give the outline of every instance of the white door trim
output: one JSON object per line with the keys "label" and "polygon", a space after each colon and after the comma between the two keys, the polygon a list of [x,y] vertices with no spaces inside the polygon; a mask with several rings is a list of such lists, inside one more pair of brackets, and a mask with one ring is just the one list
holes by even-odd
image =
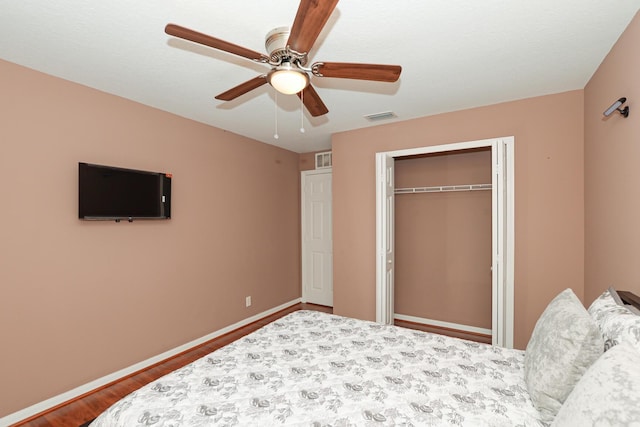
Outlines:
{"label": "white door trim", "polygon": [[307,262],[306,251],[308,250],[306,241],[305,240],[305,229],[304,231],[306,217],[305,198],[305,192],[306,180],[308,176],[328,174],[332,174],[332,168],[322,168],[324,169],[319,169],[303,171],[301,173],[300,199],[301,217],[301,230],[301,285],[302,293],[301,301],[304,303],[308,302],[309,298],[309,293],[305,284],[305,273],[309,267]]}
{"label": "white door trim", "polygon": [[389,324],[393,322],[393,308],[389,303],[393,283],[389,284],[386,273],[389,260],[387,248],[393,243],[393,227],[388,227],[387,214],[388,199],[393,197],[388,190],[386,174],[389,166],[393,167],[394,158],[398,157],[485,147],[491,147],[492,153],[493,196],[492,221],[492,272],[492,344],[513,348],[514,297],[514,137],[506,137],[382,152],[376,153],[376,321]]}

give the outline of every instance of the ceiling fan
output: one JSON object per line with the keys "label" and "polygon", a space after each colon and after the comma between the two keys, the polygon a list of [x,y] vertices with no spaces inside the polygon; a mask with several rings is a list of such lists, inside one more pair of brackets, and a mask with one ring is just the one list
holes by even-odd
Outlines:
{"label": "ceiling fan", "polygon": [[269,56],[175,24],[169,24],[164,28],[167,34],[237,55],[272,67],[270,71],[245,82],[216,96],[218,100],[230,101],[250,91],[268,83],[281,93],[298,95],[309,112],[313,117],[325,115],[329,111],[310,82],[310,74],[316,77],[327,77],[389,82],[397,81],[401,72],[401,67],[397,65],[367,64],[335,62],[316,62],[307,68],[308,54],[339,0],[301,0],[291,29],[284,27],[276,28],[267,34],[265,44]]}

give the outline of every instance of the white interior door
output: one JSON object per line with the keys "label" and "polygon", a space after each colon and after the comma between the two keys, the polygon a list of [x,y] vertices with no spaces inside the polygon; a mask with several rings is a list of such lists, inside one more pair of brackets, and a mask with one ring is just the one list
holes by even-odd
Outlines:
{"label": "white interior door", "polygon": [[333,268],[332,237],[332,175],[330,170],[302,171],[301,180],[302,204],[301,208],[302,238],[302,301],[327,306],[333,306]]}
{"label": "white interior door", "polygon": [[492,266],[492,344],[513,348],[513,325],[514,321],[513,302],[514,228],[514,172],[514,137],[501,138],[475,141],[386,152],[376,153],[376,314],[376,321],[389,324],[393,322],[394,307],[393,302],[393,244],[394,238],[393,215],[393,192],[394,158],[399,157],[484,147],[491,147],[492,153]]}

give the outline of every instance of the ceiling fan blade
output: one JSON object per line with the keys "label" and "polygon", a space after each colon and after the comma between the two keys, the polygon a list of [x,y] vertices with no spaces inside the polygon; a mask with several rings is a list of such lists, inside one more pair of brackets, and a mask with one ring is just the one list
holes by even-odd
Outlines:
{"label": "ceiling fan blade", "polygon": [[170,35],[227,52],[259,62],[267,62],[268,58],[264,55],[260,53],[205,34],[174,24],[167,24],[165,28],[165,32]]}
{"label": "ceiling fan blade", "polygon": [[290,48],[300,53],[308,53],[315,42],[320,32],[338,3],[338,0],[301,0],[299,6],[293,25],[292,25],[288,41]]}
{"label": "ceiling fan blade", "polygon": [[260,75],[216,96],[215,98],[221,100],[230,101],[242,95],[267,83],[266,75]]}
{"label": "ceiling fan blade", "polygon": [[319,62],[312,65],[314,75],[321,77],[344,78],[351,79],[368,80],[386,82],[394,82],[398,80],[402,69],[401,66],[395,65],[369,64],[329,62]]}
{"label": "ceiling fan blade", "polygon": [[320,116],[328,113],[328,109],[321,99],[318,94],[315,90],[312,85],[309,84],[304,90],[298,93],[298,97],[302,99],[303,103],[311,115],[314,117]]}

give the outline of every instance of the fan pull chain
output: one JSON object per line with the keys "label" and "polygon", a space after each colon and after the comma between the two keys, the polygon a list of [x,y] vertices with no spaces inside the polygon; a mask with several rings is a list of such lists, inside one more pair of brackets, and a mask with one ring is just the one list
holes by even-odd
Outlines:
{"label": "fan pull chain", "polygon": [[275,108],[275,130],[274,139],[278,139],[279,138],[278,131],[278,117],[277,112],[278,108],[277,104],[278,98],[278,94],[277,96],[278,91],[276,89],[275,91],[275,104],[274,102]]}
{"label": "fan pull chain", "polygon": [[304,91],[303,89],[300,93],[300,97],[301,107],[300,111],[301,113],[301,124],[300,131],[301,133],[305,133],[304,124],[304,116],[303,112],[304,104],[303,100],[304,96]]}

